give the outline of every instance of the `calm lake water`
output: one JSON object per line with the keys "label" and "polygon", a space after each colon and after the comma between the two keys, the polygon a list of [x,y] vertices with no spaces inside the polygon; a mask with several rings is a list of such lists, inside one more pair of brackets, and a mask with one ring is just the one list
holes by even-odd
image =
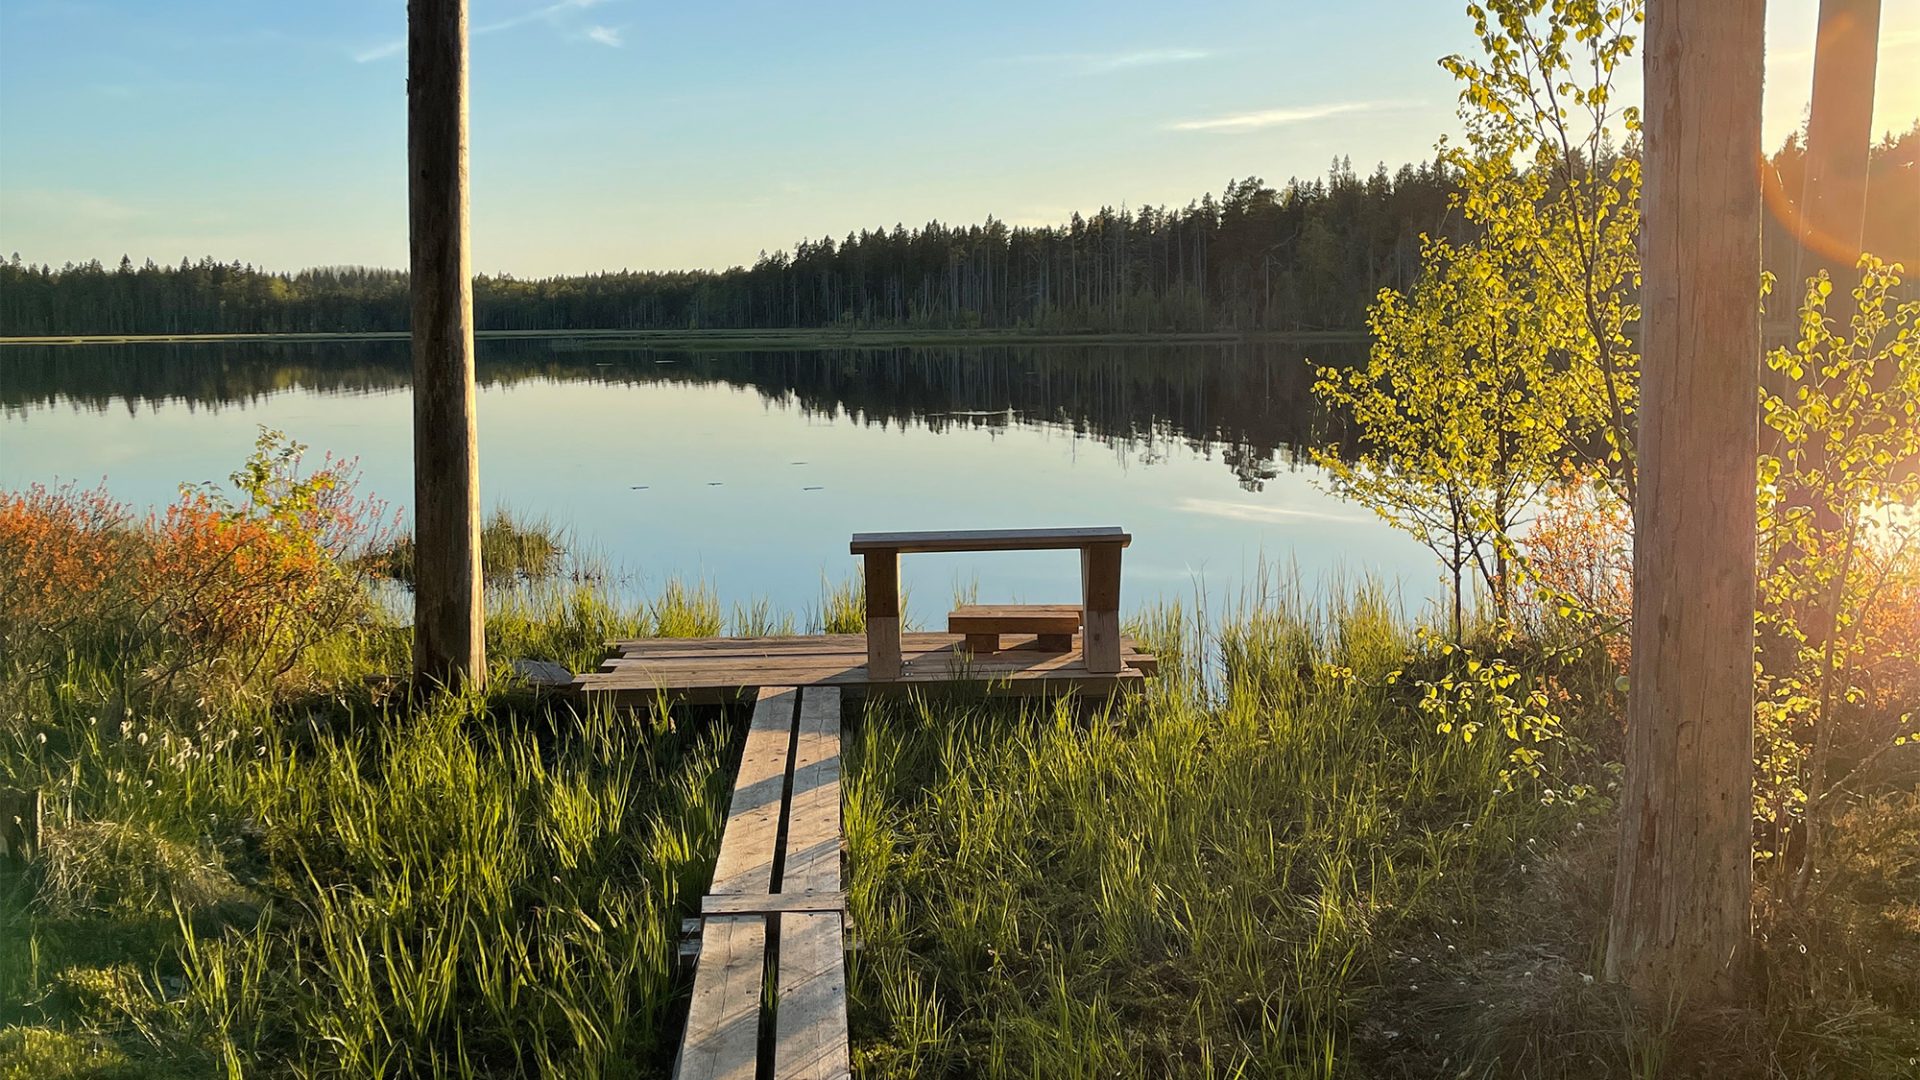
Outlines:
{"label": "calm lake water", "polygon": [[[605,559],[626,595],[652,594],[669,576],[709,581],[727,603],[763,598],[802,617],[818,605],[822,580],[854,572],[846,544],[853,531],[1116,524],[1135,535],[1124,562],[1126,607],[1157,597],[1192,599],[1203,587],[1215,606],[1256,582],[1263,563],[1312,585],[1371,574],[1394,585],[1412,610],[1436,592],[1432,557],[1362,509],[1322,493],[1304,451],[1324,425],[1313,406],[1306,362],[1350,362],[1360,345],[1038,346],[755,352],[609,348],[558,341],[482,341],[479,351],[482,498],[565,525],[577,548]],[[224,479],[248,454],[260,424],[285,431],[316,449],[359,458],[366,488],[402,506],[411,498],[409,359],[405,342],[295,344],[0,348],[0,487],[104,479],[117,498],[145,507],[170,501],[181,483]],[[1077,593],[1077,558],[1069,552],[906,557],[902,567],[912,618],[936,625],[958,584],[977,580],[982,600],[1072,600]]]}

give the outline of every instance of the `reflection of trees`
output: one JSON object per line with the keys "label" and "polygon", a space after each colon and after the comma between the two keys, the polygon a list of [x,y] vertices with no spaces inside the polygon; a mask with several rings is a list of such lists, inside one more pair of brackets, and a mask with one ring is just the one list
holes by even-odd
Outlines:
{"label": "reflection of trees", "polygon": [[[1225,346],[1002,346],[706,353],[655,349],[557,349],[549,342],[490,341],[481,343],[478,376],[483,386],[506,385],[531,379],[619,384],[719,384],[759,393],[765,400],[812,415],[939,432],[957,428],[1048,427],[1099,440],[1140,461],[1163,459],[1169,444],[1182,443],[1194,454],[1220,457],[1248,490],[1257,490],[1322,434],[1324,423],[1310,392],[1312,374],[1303,352],[1320,362],[1349,362],[1362,352],[1360,343],[1303,346],[1266,343]],[[0,406],[11,413],[62,402],[98,409],[181,402],[197,408],[242,405],[290,388],[332,394],[402,391],[411,373],[407,342],[383,341],[294,345],[236,344],[13,348],[0,357]]]}

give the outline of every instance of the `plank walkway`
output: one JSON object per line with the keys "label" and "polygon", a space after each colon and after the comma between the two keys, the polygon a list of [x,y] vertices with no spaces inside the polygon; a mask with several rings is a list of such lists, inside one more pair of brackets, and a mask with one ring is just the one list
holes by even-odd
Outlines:
{"label": "plank walkway", "polygon": [[771,1075],[777,1080],[839,1080],[850,1077],[844,955],[845,903],[841,880],[841,689],[833,686],[758,688],[709,895],[702,899],[701,942],[687,1024],[674,1074],[681,1080],[754,1080],[759,1073],[766,977],[771,967],[774,993]]}
{"label": "plank walkway", "polygon": [[1102,694],[1135,689],[1158,669],[1156,659],[1122,638],[1119,671],[1089,670],[1082,638],[1053,634],[1045,644],[1033,633],[999,635],[999,650],[975,652],[961,633],[900,634],[900,675],[890,679],[870,679],[865,634],[738,638],[617,640],[601,669],[574,678],[570,691],[619,704],[646,705],[665,699],[698,702],[754,702],[711,885],[690,925],[700,936],[687,1022],[675,1068],[676,1080],[844,1080],[851,1077],[847,1025],[840,759],[843,694],[963,686],[1016,695]]}
{"label": "plank walkway", "polygon": [[744,638],[645,639],[612,642],[613,655],[596,671],[579,675],[570,686],[575,694],[611,696],[617,704],[644,704],[661,697],[698,703],[744,700],[766,685],[838,687],[850,691],[881,692],[955,685],[982,686],[1002,694],[1051,696],[1074,691],[1103,691],[1132,688],[1157,670],[1156,658],[1140,651],[1133,639],[1121,639],[1121,670],[1107,673],[1089,671],[1077,635],[1070,651],[1039,650],[1035,634],[1004,634],[1000,651],[977,655],[968,651],[964,634],[908,633],[901,635],[902,673],[897,679],[877,680],[868,677],[866,636],[858,634]]}

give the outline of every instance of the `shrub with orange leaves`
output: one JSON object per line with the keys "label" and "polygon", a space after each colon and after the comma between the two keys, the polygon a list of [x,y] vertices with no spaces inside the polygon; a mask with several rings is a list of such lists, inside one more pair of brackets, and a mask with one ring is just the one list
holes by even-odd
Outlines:
{"label": "shrub with orange leaves", "polygon": [[18,492],[0,491],[0,669],[31,676],[41,673],[70,647],[90,648],[104,643],[92,640],[130,599],[124,570],[141,543],[128,508],[112,499],[104,489],[81,490],[70,484],[56,489],[37,484]]}
{"label": "shrub with orange leaves", "polygon": [[291,670],[314,644],[352,624],[366,599],[364,583],[352,568],[354,554],[383,538],[391,524],[380,503],[355,496],[353,462],[328,459],[309,473],[300,468],[304,447],[263,429],[253,457],[232,478],[238,499],[210,487],[184,487],[177,502],[139,521],[101,490],[34,487],[19,493],[0,493],[0,676],[41,675],[70,658],[84,658],[119,674],[127,690],[175,689],[185,678],[201,693],[261,690]]}

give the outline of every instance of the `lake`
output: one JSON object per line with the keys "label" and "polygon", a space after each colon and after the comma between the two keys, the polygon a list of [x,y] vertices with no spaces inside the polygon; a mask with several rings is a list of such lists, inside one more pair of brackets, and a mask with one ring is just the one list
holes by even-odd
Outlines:
{"label": "lake", "polygon": [[[1135,536],[1125,559],[1125,606],[1205,592],[1216,607],[1257,582],[1262,565],[1309,587],[1371,575],[1396,586],[1410,609],[1438,591],[1432,556],[1365,510],[1323,493],[1306,451],[1326,427],[1311,398],[1308,360],[1343,364],[1359,356],[1360,344],[1066,345],[726,352],[559,340],[481,341],[478,350],[480,461],[484,502],[564,525],[574,547],[615,567],[618,591],[647,596],[670,577],[708,581],[728,604],[762,598],[801,617],[818,606],[823,581],[854,573],[847,540],[853,531],[1116,524]],[[224,479],[247,456],[261,424],[322,450],[359,458],[365,488],[401,506],[411,500],[410,361],[406,342],[0,347],[0,487],[104,479],[116,497],[145,508],[171,500],[181,483]],[[1070,551],[976,556],[909,556],[902,562],[910,619],[937,625],[957,585],[977,580],[981,600],[1073,600],[1079,568]]]}

